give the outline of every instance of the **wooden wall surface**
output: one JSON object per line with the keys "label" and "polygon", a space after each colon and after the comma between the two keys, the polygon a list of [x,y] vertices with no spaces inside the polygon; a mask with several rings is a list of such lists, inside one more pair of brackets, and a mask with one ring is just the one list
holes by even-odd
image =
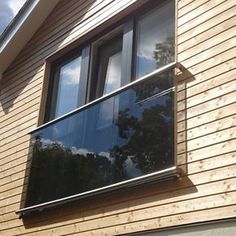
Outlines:
{"label": "wooden wall surface", "polygon": [[180,179],[159,184],[159,185],[108,196],[91,201],[76,202],[76,206],[67,206],[52,210],[46,213],[32,215],[29,219],[19,219],[15,212],[22,203],[22,194],[27,176],[27,160],[30,155],[29,146],[29,131],[37,126],[44,72],[44,59],[49,55],[106,20],[123,9],[140,0],[75,0],[65,1],[61,0],[54,10],[5,73],[1,82],[0,107],[0,236],[24,236],[28,235],[41,236],[76,235],[91,236],[123,234],[192,223],[231,218],[236,216],[236,78],[236,14],[236,0],[178,0],[177,42],[178,61],[186,68],[177,74],[177,155],[178,165],[184,169],[184,175]]}

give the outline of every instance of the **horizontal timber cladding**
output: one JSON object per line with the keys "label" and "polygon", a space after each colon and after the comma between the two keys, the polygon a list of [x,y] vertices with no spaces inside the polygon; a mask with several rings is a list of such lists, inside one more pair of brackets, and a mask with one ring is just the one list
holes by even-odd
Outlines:
{"label": "horizontal timber cladding", "polygon": [[36,236],[59,235],[113,235],[160,229],[168,227],[231,218],[236,216],[236,93],[236,56],[236,42],[235,38],[236,30],[236,2],[232,0],[177,0],[177,59],[183,66],[176,77],[177,85],[177,117],[176,121],[177,139],[177,163],[183,171],[183,176],[177,180],[163,183],[143,189],[135,189],[130,192],[119,193],[92,200],[87,199],[77,203],[33,215],[27,220],[20,219],[14,212],[22,206],[22,197],[25,193],[26,181],[28,175],[30,151],[30,137],[27,133],[37,126],[44,76],[44,67],[45,58],[76,39],[82,37],[117,13],[140,0],[75,0],[65,1],[61,0],[4,74],[1,82],[0,107],[0,235],[7,236],[17,236],[32,235]]}

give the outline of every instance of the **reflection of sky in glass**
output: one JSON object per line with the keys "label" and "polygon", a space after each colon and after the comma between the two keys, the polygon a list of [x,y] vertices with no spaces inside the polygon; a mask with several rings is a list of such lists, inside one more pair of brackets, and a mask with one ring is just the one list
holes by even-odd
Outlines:
{"label": "reflection of sky in glass", "polygon": [[[107,71],[106,75],[104,88],[103,95],[107,94],[119,88],[121,84],[121,52],[118,52],[110,57],[108,62]],[[113,120],[114,99],[112,98],[113,99],[109,99],[101,104],[99,111],[99,116],[97,126],[97,128],[104,128],[111,125]]]}
{"label": "reflection of sky in glass", "polygon": [[109,60],[107,68],[107,70],[105,82],[103,95],[104,95],[115,90],[119,88],[121,83],[121,52],[118,52],[110,57]]}
{"label": "reflection of sky in glass", "polygon": [[76,108],[78,103],[79,82],[80,80],[81,61],[81,57],[79,57],[65,65],[61,67],[60,71],[60,75],[58,87],[57,101],[56,108],[55,117],[61,116],[62,115]]}
{"label": "reflection of sky in glass", "polygon": [[156,44],[163,43],[165,42],[167,38],[174,37],[174,4],[170,3],[166,4],[160,8],[146,15],[138,22],[137,35],[137,43],[138,41],[137,50],[137,79],[151,72],[157,68],[156,61],[154,57],[154,53]]}

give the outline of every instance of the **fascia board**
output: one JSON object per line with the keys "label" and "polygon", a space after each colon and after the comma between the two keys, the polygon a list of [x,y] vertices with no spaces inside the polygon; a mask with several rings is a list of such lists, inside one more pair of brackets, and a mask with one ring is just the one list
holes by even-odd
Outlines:
{"label": "fascia board", "polygon": [[17,21],[14,26],[11,30],[6,36],[0,44],[0,74],[2,74],[8,67],[18,54],[23,48],[43,22],[58,2],[60,0],[34,0],[29,6],[28,8]]}

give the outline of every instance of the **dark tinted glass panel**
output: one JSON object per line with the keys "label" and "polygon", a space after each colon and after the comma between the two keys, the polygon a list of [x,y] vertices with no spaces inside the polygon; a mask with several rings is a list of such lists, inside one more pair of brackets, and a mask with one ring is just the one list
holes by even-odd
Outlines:
{"label": "dark tinted glass panel", "polygon": [[170,1],[170,2],[164,5],[141,17],[138,22],[137,27],[137,43],[136,66],[136,78],[139,78],[145,75],[150,73],[155,70],[174,61],[174,20],[175,14],[174,1]]}
{"label": "dark tinted glass panel", "polygon": [[[172,90],[168,90],[172,85],[172,73],[167,72],[141,82],[115,96],[109,98],[87,108],[79,112],[56,122],[33,133],[32,137],[33,141],[33,155],[31,173],[28,193],[27,206],[33,205],[88,191],[155,172],[162,169],[174,166],[173,149],[173,94]],[[104,125],[106,120],[111,124],[104,129],[98,118],[101,115],[104,119]]]}

